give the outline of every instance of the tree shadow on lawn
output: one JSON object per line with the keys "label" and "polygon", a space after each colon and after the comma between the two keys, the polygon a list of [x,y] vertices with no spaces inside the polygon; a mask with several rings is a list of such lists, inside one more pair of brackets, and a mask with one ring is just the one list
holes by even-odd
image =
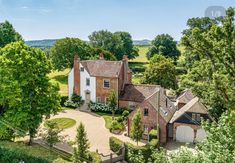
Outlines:
{"label": "tree shadow on lawn", "polygon": [[68,76],[66,75],[56,75],[58,76],[54,76],[53,79],[61,83],[62,84],[67,84],[68,82]]}

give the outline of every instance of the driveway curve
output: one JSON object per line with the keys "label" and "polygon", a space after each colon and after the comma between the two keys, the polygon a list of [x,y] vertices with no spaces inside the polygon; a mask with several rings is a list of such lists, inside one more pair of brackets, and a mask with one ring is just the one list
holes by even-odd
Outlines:
{"label": "driveway curve", "polygon": [[[110,133],[108,129],[105,126],[105,122],[103,118],[97,115],[97,116],[90,113],[84,112],[82,112],[78,110],[65,110],[50,118],[52,119],[55,118],[60,118],[64,117],[71,118],[75,120],[76,120],[76,125],[70,128],[66,129],[63,130],[62,135],[67,135],[69,140],[74,140],[77,134],[76,130],[80,122],[82,122],[85,126],[85,130],[86,130],[90,145],[90,151],[96,151],[98,148],[99,153],[104,153],[102,154],[106,155],[111,153],[109,146],[109,137],[113,136],[125,142],[130,142],[128,143],[136,144],[136,142],[135,142],[128,137],[123,135],[117,135]],[[145,144],[140,142],[139,145],[141,146]]]}

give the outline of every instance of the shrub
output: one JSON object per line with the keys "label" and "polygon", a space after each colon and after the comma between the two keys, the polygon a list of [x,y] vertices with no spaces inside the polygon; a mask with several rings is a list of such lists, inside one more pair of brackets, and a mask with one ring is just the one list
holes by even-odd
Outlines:
{"label": "shrub", "polygon": [[123,123],[121,122],[119,122],[115,119],[114,119],[111,124],[110,129],[110,131],[117,130],[122,130],[123,128]]}
{"label": "shrub", "polygon": [[89,156],[90,155],[89,161],[90,159],[92,162],[93,163],[101,163],[101,158],[99,154],[95,152],[90,152]]}
{"label": "shrub", "polygon": [[64,106],[69,107],[75,108],[79,107],[84,104],[84,100],[82,100],[82,97],[78,95],[74,94],[73,93],[71,100],[72,101],[68,100],[64,103]]}
{"label": "shrub", "polygon": [[131,153],[135,155],[138,155],[140,152],[141,151],[142,155],[143,153],[144,159],[147,162],[149,158],[150,158],[152,153],[150,148],[147,146],[142,146],[144,147],[138,146],[136,146],[130,143],[126,143],[124,144],[125,146],[125,160],[130,162],[130,157],[129,159],[130,154],[128,153]]}
{"label": "shrub", "polygon": [[158,143],[158,140],[156,139],[151,139],[149,143],[148,144],[153,147],[157,147]]}
{"label": "shrub", "polygon": [[157,139],[157,130],[156,129],[152,129],[149,133],[149,140],[151,141],[153,139]]}
{"label": "shrub", "polygon": [[116,119],[116,121],[120,123],[123,122],[124,118],[125,117],[122,116],[114,118]]}
{"label": "shrub", "polygon": [[122,114],[123,117],[127,117],[129,115],[129,111],[128,110],[124,110]]}
{"label": "shrub", "polygon": [[60,106],[61,104],[61,106],[65,106],[65,102],[68,101],[68,96],[61,96]]}
{"label": "shrub", "polygon": [[125,142],[123,142],[119,139],[115,137],[110,137],[109,139],[109,143],[110,149],[114,152],[119,155],[121,154],[121,150],[119,150],[123,147],[124,143]]}
{"label": "shrub", "polygon": [[111,113],[112,111],[112,110],[109,106],[102,103],[90,102],[88,106],[91,111],[98,112],[102,112]]}

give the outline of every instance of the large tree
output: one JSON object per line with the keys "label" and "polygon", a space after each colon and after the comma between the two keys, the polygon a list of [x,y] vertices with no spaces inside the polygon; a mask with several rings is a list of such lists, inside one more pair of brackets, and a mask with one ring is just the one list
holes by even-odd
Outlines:
{"label": "large tree", "polygon": [[161,55],[155,55],[155,56],[151,58],[149,66],[145,71],[143,75],[142,82],[142,83],[149,84],[157,84],[162,86],[162,87],[170,89],[170,88],[175,89],[177,88],[176,71],[175,66],[170,58],[167,58]]}
{"label": "large tree", "polygon": [[131,35],[127,32],[118,32],[112,33],[106,30],[102,30],[100,31],[96,31],[92,33],[89,37],[90,43],[94,48],[100,48],[104,50],[106,50],[114,54],[114,55],[118,60],[122,59],[122,57],[125,53],[131,59],[136,57],[137,55],[138,57],[138,50],[134,47]]}
{"label": "large tree", "polygon": [[223,112],[229,108],[234,108],[235,104],[235,89],[234,85],[235,77],[235,36],[234,13],[234,9],[230,7],[227,11],[227,15],[223,18],[219,24],[215,23],[211,25],[211,27],[204,32],[201,32],[201,29],[197,27],[193,28],[191,36],[185,35],[183,36],[182,41],[183,45],[192,52],[198,55],[198,60],[193,63],[191,68],[189,69],[188,74],[183,76],[181,82],[181,87],[191,87],[196,95],[202,98],[209,107],[209,111],[213,114],[214,117],[218,118]]}
{"label": "large tree", "polygon": [[[59,87],[56,85],[50,82],[48,75],[50,72],[51,66],[45,55],[41,50],[28,47],[22,42],[15,42],[7,45],[3,48],[0,51],[1,56],[4,58],[3,63],[5,65],[4,69],[10,69],[10,74],[5,72],[6,78],[8,77],[12,80],[8,83],[16,87],[17,88],[15,93],[20,93],[17,97],[19,103],[10,105],[12,103],[8,99],[12,97],[12,93],[8,94],[1,94],[11,88],[3,87],[3,91],[0,92],[0,96],[4,110],[3,114],[1,116],[1,120],[5,120],[4,121],[8,128],[12,129],[15,131],[19,131],[21,135],[29,133],[30,138],[29,143],[31,143],[33,137],[38,127],[42,121],[44,116],[49,117],[51,113],[56,113],[59,109],[60,97],[58,93]],[[13,101],[16,99],[12,99]],[[5,95],[6,97],[2,96]]]}
{"label": "large tree", "polygon": [[91,47],[85,42],[81,40],[78,38],[65,38],[57,40],[53,47],[51,48],[50,57],[52,61],[53,65],[53,68],[56,70],[62,70],[67,68],[71,68],[73,66],[74,56],[76,53],[82,60],[87,59],[88,59],[93,56],[93,51]]}
{"label": "large tree", "polygon": [[[182,33],[185,38],[186,35],[189,39],[193,34],[193,29],[196,28],[201,31],[199,32],[201,33],[208,32],[208,31],[212,26],[214,24],[218,24],[220,19],[219,18],[213,19],[208,18],[210,17],[204,17],[200,18],[199,17],[195,18],[192,18],[187,21],[187,26],[189,27],[182,32]],[[181,45],[184,47],[181,47],[185,50],[181,51],[181,58],[184,58],[184,63],[180,66],[186,66],[184,67],[190,69],[192,66],[194,62],[199,60],[199,54],[186,46],[183,46],[184,44]]]}
{"label": "large tree", "polygon": [[168,34],[160,34],[162,35],[157,35],[153,41],[152,40],[151,45],[148,52],[147,53],[147,58],[149,59],[155,55],[156,54],[160,54],[168,57],[177,58],[180,54],[179,50],[177,48],[177,42]]}
{"label": "large tree", "polygon": [[4,47],[5,45],[10,43],[13,42],[17,41],[21,41],[22,39],[21,35],[17,32],[15,30],[12,25],[13,24],[11,24],[7,21],[0,23],[0,47]]}

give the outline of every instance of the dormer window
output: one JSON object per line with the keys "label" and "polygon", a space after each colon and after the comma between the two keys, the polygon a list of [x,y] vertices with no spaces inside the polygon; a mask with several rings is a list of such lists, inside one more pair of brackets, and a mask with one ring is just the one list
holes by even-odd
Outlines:
{"label": "dormer window", "polygon": [[80,70],[82,72],[84,72],[84,67],[81,67]]}
{"label": "dormer window", "polygon": [[110,88],[110,80],[103,80],[103,87],[106,88]]}

